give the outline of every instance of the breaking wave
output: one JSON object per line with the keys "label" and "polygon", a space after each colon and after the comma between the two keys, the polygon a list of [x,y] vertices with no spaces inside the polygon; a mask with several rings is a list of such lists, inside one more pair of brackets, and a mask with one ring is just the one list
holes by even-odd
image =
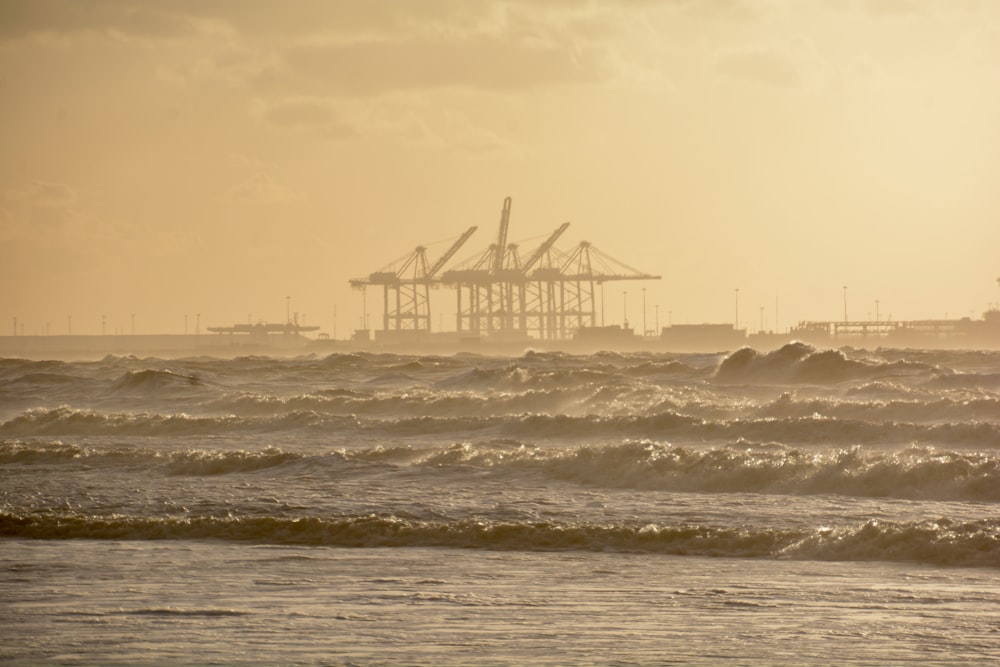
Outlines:
{"label": "breaking wave", "polygon": [[77,410],[65,406],[53,409],[33,409],[0,424],[0,434],[21,436],[28,435],[95,435],[167,436],[172,435],[234,435],[265,432],[291,431],[321,424],[350,426],[357,422],[351,417],[324,417],[311,412],[296,411],[269,418],[245,418],[232,415],[220,416],[194,416],[183,413],[174,414],[113,412],[105,413],[93,410]]}
{"label": "breaking wave", "polygon": [[[364,418],[358,415],[328,415],[309,410],[296,410],[265,417],[217,416],[194,416],[183,413],[172,414],[112,412],[66,408],[32,409],[0,424],[0,435],[21,437],[34,436],[103,436],[240,435],[266,433],[291,433],[304,430],[316,433],[335,432],[342,436],[351,434],[398,438],[440,436],[462,437],[485,434],[501,437],[578,441],[621,440],[628,437],[678,441],[747,440],[848,447],[857,444],[922,443],[967,447],[995,447],[1000,440],[1000,422],[980,420],[928,424],[860,419],[812,414],[794,416],[809,410],[782,409],[788,416],[766,416],[729,419],[705,419],[669,410],[649,415],[619,415],[615,416],[546,414],[452,417],[406,417],[394,419]],[[782,412],[781,406],[772,406],[771,412]]]}
{"label": "breaking wave", "polygon": [[257,452],[249,452],[241,450],[193,450],[174,452],[164,452],[146,448],[120,447],[106,449],[59,443],[36,445],[5,442],[0,444],[0,464],[41,465],[77,465],[92,468],[98,466],[114,468],[159,468],[164,474],[179,475],[218,475],[263,470],[303,459],[302,455],[283,451],[276,447],[269,447]]}
{"label": "breaking wave", "polygon": [[[358,353],[319,357],[156,360],[121,356],[80,363],[0,361],[0,536],[46,539],[208,539],[325,546],[433,546],[490,549],[627,551],[740,557],[910,561],[943,565],[1000,567],[1000,524],[993,511],[1000,500],[1000,356],[978,353],[823,350],[795,343],[767,354],[747,349],[724,355],[526,353],[516,359],[461,355],[447,357]],[[759,501],[770,513],[761,517],[746,508]],[[175,614],[154,604],[148,613]],[[580,498],[601,499],[579,507]]]}
{"label": "breaking wave", "polygon": [[726,357],[720,364],[715,377],[719,382],[825,383],[835,383],[848,380],[904,374],[933,373],[935,367],[916,362],[898,361],[888,363],[868,360],[851,359],[842,350],[828,350],[818,351],[810,345],[795,341],[764,355],[747,346]]}
{"label": "breaking wave", "polygon": [[701,556],[844,561],[898,561],[962,567],[1000,567],[1000,520],[957,522],[945,519],[912,523],[870,521],[860,525],[815,529],[724,528],[696,525],[600,524],[543,522],[517,523],[473,519],[429,521],[378,515],[326,518],[300,518],[209,516],[145,517],[60,515],[34,516],[0,513],[0,536],[37,539],[156,540],[210,539],[271,544],[369,548],[442,547],[499,550],[547,551],[609,551]]}
{"label": "breaking wave", "polygon": [[326,390],[309,394],[284,397],[246,392],[221,398],[206,405],[212,411],[248,416],[266,416],[277,415],[290,411],[312,411],[326,415],[407,416],[432,416],[445,417],[455,415],[479,417],[531,412],[555,412],[586,403],[593,394],[591,390],[585,389],[556,392],[532,390],[503,394],[483,394],[468,392],[438,392],[423,388],[412,388],[402,393],[348,389]]}
{"label": "breaking wave", "polygon": [[279,480],[286,466],[294,466],[295,475],[305,469],[318,478],[347,469],[360,476],[370,473],[353,465],[360,462],[388,465],[404,476],[420,469],[465,473],[470,468],[494,475],[516,477],[528,472],[555,481],[593,487],[676,492],[717,493],[761,493],[783,495],[833,495],[933,500],[1000,502],[1000,456],[993,453],[942,451],[920,446],[892,452],[854,448],[816,452],[776,445],[737,445],[704,449],[639,441],[607,446],[585,446],[573,449],[543,449],[510,439],[473,444],[465,443],[430,449],[403,446],[344,449],[309,455],[269,446],[259,451],[196,449],[170,452],[138,447],[99,448],[59,443],[43,444],[0,442],[0,465],[52,465],[148,469],[166,475],[220,475],[263,471]]}
{"label": "breaking wave", "polygon": [[812,397],[804,399],[797,398],[791,393],[783,393],[779,398],[755,411],[758,416],[782,418],[821,415],[828,418],[845,419],[860,419],[871,422],[916,423],[943,423],[959,421],[1000,421],[1000,397],[986,396],[954,398],[950,397],[931,398],[926,396],[899,398],[888,400],[848,400]]}
{"label": "breaking wave", "polygon": [[542,465],[546,473],[553,478],[591,485],[646,490],[723,493],[745,492],[798,495],[834,494],[847,496],[950,500],[1000,501],[1000,459],[996,455],[959,453],[915,447],[899,452],[864,451],[860,447],[823,453],[802,451],[781,446],[738,448],[720,448],[705,450],[645,443],[630,443],[619,446],[599,448],[586,447],[549,458]]}
{"label": "breaking wave", "polygon": [[147,393],[158,393],[179,388],[203,386],[203,381],[196,376],[177,373],[167,370],[155,370],[148,369],[136,371],[128,371],[114,382],[111,386],[112,393],[129,393],[137,391]]}

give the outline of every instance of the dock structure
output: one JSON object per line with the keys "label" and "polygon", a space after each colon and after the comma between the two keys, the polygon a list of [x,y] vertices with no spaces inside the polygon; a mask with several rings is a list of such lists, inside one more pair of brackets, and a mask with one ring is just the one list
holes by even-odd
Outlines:
{"label": "dock structure", "polygon": [[984,313],[981,321],[969,318],[949,319],[853,321],[802,322],[790,331],[790,335],[812,342],[823,343],[868,345],[873,344],[929,346],[933,347],[943,344],[973,347],[979,345],[992,349],[1000,344],[1000,310],[990,309]]}
{"label": "dock structure", "polygon": [[[208,331],[217,334],[220,339],[225,334],[230,346],[248,345],[267,346],[290,346],[307,341],[305,333],[318,331],[321,327],[299,323],[298,312],[293,318],[289,318],[285,323],[270,323],[260,322],[253,324],[236,324],[229,326],[217,326],[207,327]],[[213,338],[208,335],[203,338]]]}
{"label": "dock structure", "polygon": [[459,338],[515,341],[520,339],[569,340],[580,330],[597,326],[596,287],[606,282],[626,280],[659,280],[660,276],[638,271],[612,258],[584,240],[569,253],[558,250],[555,244],[570,226],[569,222],[562,223],[536,247],[522,257],[519,243],[508,242],[512,201],[508,196],[503,203],[496,240],[482,252],[446,271],[441,270],[477,228],[472,226],[432,265],[428,267],[424,247],[420,246],[384,269],[349,283],[358,290],[380,285],[383,289],[383,335],[399,338],[403,331],[415,336],[431,333],[430,288],[435,287],[452,288],[456,293],[456,331]]}

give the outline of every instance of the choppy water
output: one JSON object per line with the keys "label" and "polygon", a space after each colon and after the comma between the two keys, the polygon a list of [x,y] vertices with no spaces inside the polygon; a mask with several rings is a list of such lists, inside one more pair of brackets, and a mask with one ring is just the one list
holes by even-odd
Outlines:
{"label": "choppy water", "polygon": [[915,350],[817,350],[796,343],[769,354],[695,355],[526,353],[518,358],[337,354],[325,357],[167,360],[112,356],[98,362],[0,360],[0,565],[4,572],[0,605],[0,660],[25,663],[552,664],[832,664],[983,664],[1000,658],[1000,353]]}

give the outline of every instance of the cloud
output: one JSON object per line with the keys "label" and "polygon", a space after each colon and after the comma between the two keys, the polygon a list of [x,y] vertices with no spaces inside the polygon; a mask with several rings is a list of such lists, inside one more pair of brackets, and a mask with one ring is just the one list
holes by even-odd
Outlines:
{"label": "cloud", "polygon": [[293,48],[285,54],[286,65],[291,70],[330,90],[372,94],[391,91],[451,87],[497,90],[523,89],[553,84],[592,81],[598,79],[600,66],[593,54],[545,44],[515,44],[499,38],[449,40],[409,39],[398,41],[368,41],[349,44]]}
{"label": "cloud", "polygon": [[336,120],[336,114],[329,104],[313,100],[286,100],[269,107],[264,113],[266,119],[273,124],[284,126],[312,125],[322,125],[330,123]]}
{"label": "cloud", "polygon": [[207,53],[192,63],[175,69],[175,74],[181,83],[207,83],[211,85],[221,82],[229,86],[240,87],[249,84],[266,82],[268,78],[280,72],[282,67],[281,58],[268,48],[260,45],[241,45],[237,41],[218,47],[213,42],[204,46]]}
{"label": "cloud", "polygon": [[927,3],[923,1],[913,0],[865,0],[863,7],[864,11],[871,16],[880,17],[910,17],[918,15],[927,9]]}
{"label": "cloud", "polygon": [[79,194],[76,190],[65,184],[36,180],[28,184],[3,190],[0,194],[0,207],[5,213],[4,217],[17,227],[43,227],[50,231],[72,225],[81,218],[78,208]]}
{"label": "cloud", "polygon": [[35,279],[40,280],[73,273],[85,273],[97,265],[114,263],[139,248],[131,239],[137,228],[103,218],[93,209],[93,194],[63,183],[37,180],[0,190],[0,264],[8,271],[17,266],[18,280]]}
{"label": "cloud", "polygon": [[99,209],[100,197],[63,183],[37,180],[0,191],[0,216],[8,222],[3,230],[9,238],[17,237],[28,240],[40,247],[63,247],[76,251],[85,246],[122,246],[148,240],[149,229],[142,225],[129,223],[104,216]]}
{"label": "cloud", "polygon": [[353,132],[360,137],[387,140],[392,143],[474,158],[504,158],[523,157],[524,148],[505,134],[506,125],[502,123],[490,123],[484,115],[476,111],[478,104],[493,104],[500,107],[507,102],[496,95],[483,102],[480,95],[445,91],[387,93],[373,102],[362,101],[346,102],[341,105],[344,117],[349,120]]}
{"label": "cloud", "polygon": [[285,95],[318,96],[331,94],[374,95],[389,92],[447,88],[511,91],[554,85],[606,81],[615,74],[606,54],[622,23],[638,13],[626,4],[593,5],[559,0],[468,2],[464,0],[347,0],[340,2],[301,0],[291,12],[266,2],[223,0],[208,3],[191,0],[174,0],[169,3],[146,3],[124,0],[93,0],[84,3],[67,0],[0,0],[0,40],[32,36],[47,37],[50,43],[71,44],[78,35],[141,43],[165,39],[185,40],[191,48],[161,55],[153,73],[159,80],[174,86],[217,81]]}
{"label": "cloud", "polygon": [[32,0],[28,2],[17,0],[0,0],[0,39],[10,40],[37,35],[70,35],[91,33],[151,38],[168,38],[189,34],[195,29],[193,24],[186,16],[164,9],[170,5],[154,3],[123,2],[116,0],[91,0],[87,2],[76,2],[72,0]]}
{"label": "cloud", "polygon": [[450,139],[451,146],[458,152],[473,158],[502,158],[523,157],[521,148],[503,138],[496,133],[484,128],[474,126],[470,124],[456,132]]}
{"label": "cloud", "polygon": [[200,0],[173,0],[170,5],[191,16],[207,19],[224,20],[244,35],[280,40],[330,32],[347,36],[395,34],[431,24],[444,18],[451,24],[471,25],[477,23],[483,14],[489,14],[498,2],[469,2],[465,0],[348,0],[297,0],[293,9],[277,6],[269,0],[215,0],[211,3]]}
{"label": "cloud", "polygon": [[714,21],[754,21],[760,19],[766,8],[766,4],[758,0],[675,0],[666,3],[655,0],[650,4],[661,5],[665,4],[690,17]]}
{"label": "cloud", "polygon": [[802,78],[798,69],[792,59],[783,53],[773,50],[756,49],[738,52],[731,52],[720,57],[717,63],[718,70],[731,78],[748,81],[762,85],[780,88],[796,88],[802,85]]}
{"label": "cloud", "polygon": [[283,129],[297,130],[320,131],[330,138],[344,137],[354,134],[354,129],[345,121],[334,102],[315,98],[290,98],[259,105],[256,114],[272,126]]}
{"label": "cloud", "polygon": [[286,204],[295,203],[303,200],[302,194],[290,187],[276,182],[270,175],[264,172],[257,172],[246,180],[230,189],[224,196],[225,200],[233,203],[254,205],[271,204]]}
{"label": "cloud", "polygon": [[229,154],[226,158],[226,162],[230,167],[241,170],[254,172],[270,170],[276,168],[276,164],[272,162],[266,161],[257,156],[244,153],[235,152]]}
{"label": "cloud", "polygon": [[49,182],[36,180],[24,187],[7,191],[6,196],[14,201],[25,202],[44,207],[68,208],[76,203],[78,199],[78,192],[66,184]]}

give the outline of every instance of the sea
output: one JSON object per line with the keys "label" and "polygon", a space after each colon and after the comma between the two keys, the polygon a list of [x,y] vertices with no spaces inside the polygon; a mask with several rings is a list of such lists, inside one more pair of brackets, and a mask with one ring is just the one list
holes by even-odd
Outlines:
{"label": "sea", "polygon": [[527,349],[510,356],[355,353],[172,359],[114,356],[88,361],[0,359],[0,663],[25,665],[1000,665],[1000,352],[915,349],[823,349],[792,342],[777,350],[703,354],[629,353],[568,354]]}

